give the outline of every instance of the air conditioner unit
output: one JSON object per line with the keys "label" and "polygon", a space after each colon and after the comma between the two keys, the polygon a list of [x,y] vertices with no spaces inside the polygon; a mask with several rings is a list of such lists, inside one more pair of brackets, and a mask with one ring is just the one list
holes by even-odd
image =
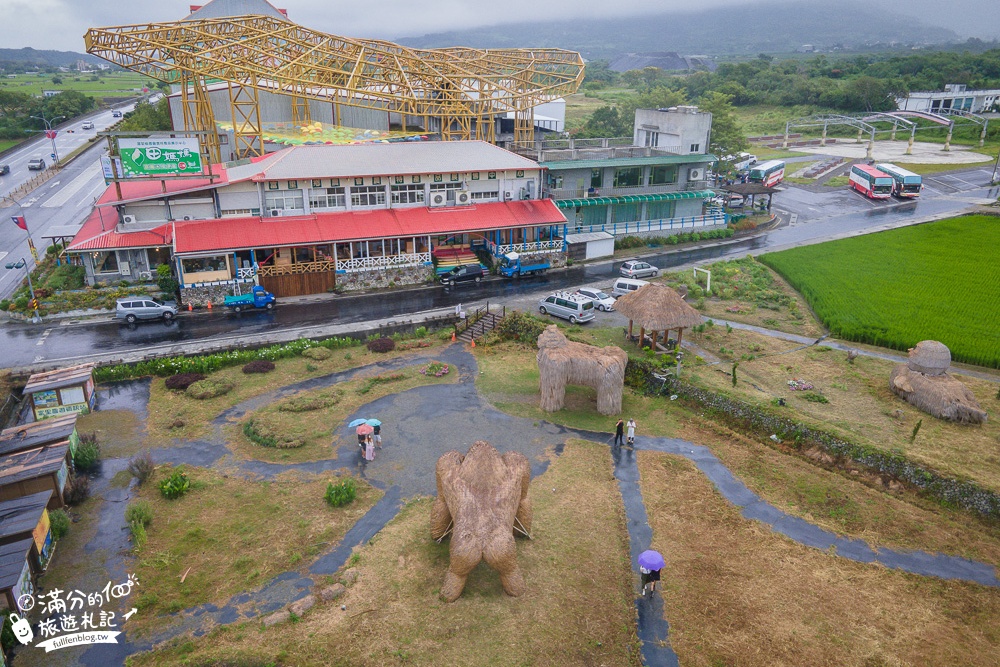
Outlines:
{"label": "air conditioner unit", "polygon": [[135,215],[123,215],[122,218],[124,224],[133,224],[137,221]]}
{"label": "air conditioner unit", "polygon": [[527,189],[522,187],[519,192],[519,199],[522,200],[528,199],[528,193]]}
{"label": "air conditioner unit", "polygon": [[446,206],[448,203],[447,196],[445,192],[432,192],[430,198],[430,207],[439,207]]}
{"label": "air conditioner unit", "polygon": [[269,216],[272,217],[279,217],[281,214],[281,209],[270,209],[269,212]]}
{"label": "air conditioner unit", "polygon": [[504,194],[504,201],[509,201],[513,199],[513,193],[509,191],[505,191]]}
{"label": "air conditioner unit", "polygon": [[192,217],[190,216],[185,215],[184,217],[183,215],[183,220],[188,221],[192,219]]}
{"label": "air conditioner unit", "polygon": [[689,170],[688,179],[693,181],[700,180],[704,178],[704,169],[693,168]]}
{"label": "air conditioner unit", "polygon": [[138,275],[141,280],[143,280],[148,281],[152,279],[152,273],[149,271],[141,271]]}
{"label": "air conditioner unit", "polygon": [[119,273],[122,275],[129,276],[131,275],[131,271],[129,262],[119,262]]}
{"label": "air conditioner unit", "polygon": [[456,205],[468,205],[472,203],[471,194],[469,191],[461,190],[456,193]]}

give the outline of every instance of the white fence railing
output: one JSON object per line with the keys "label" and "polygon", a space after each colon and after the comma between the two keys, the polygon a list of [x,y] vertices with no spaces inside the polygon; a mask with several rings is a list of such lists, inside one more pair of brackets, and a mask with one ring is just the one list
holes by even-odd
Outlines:
{"label": "white fence railing", "polygon": [[252,267],[248,267],[246,268],[237,268],[237,280],[242,282],[246,282],[255,281],[257,273],[256,269]]}
{"label": "white fence railing", "polygon": [[630,234],[665,231],[665,232],[726,224],[726,214],[716,214],[714,215],[707,215],[632,222],[607,223],[599,225],[579,225],[570,227],[571,233],[606,232],[616,236]]}
{"label": "white fence railing", "polygon": [[371,257],[355,258],[344,260],[337,260],[336,267],[338,271],[353,272],[417,266],[431,263],[431,252],[424,252],[380,257]]}
{"label": "white fence railing", "polygon": [[562,251],[563,247],[563,239],[550,239],[552,240],[512,244],[500,245],[490,242],[490,249],[494,256],[501,257],[511,252],[532,254],[547,253],[554,253]]}

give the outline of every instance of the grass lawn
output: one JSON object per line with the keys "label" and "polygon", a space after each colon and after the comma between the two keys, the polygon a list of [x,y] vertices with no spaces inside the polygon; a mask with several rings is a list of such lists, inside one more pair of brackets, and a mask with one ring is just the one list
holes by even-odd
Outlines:
{"label": "grass lawn", "polygon": [[820,184],[831,188],[848,186],[850,182],[849,176],[834,176]]}
{"label": "grass lawn", "polygon": [[984,158],[984,162],[978,163],[952,164],[932,164],[910,163],[899,162],[895,164],[914,173],[922,175],[931,175],[943,172],[955,171],[989,164],[992,160]]}
{"label": "grass lawn", "polygon": [[412,500],[372,541],[356,550],[352,562],[360,578],[335,605],[319,605],[297,621],[261,630],[259,623],[246,623],[219,629],[199,639],[177,642],[171,647],[129,659],[133,667],[168,664],[211,665],[219,664],[324,666],[429,665],[523,665],[636,667],[640,664],[635,634],[634,592],[637,587],[630,566],[624,512],[607,447],[570,442],[542,476],[533,480],[530,491],[533,507],[532,540],[518,540],[518,560],[527,584],[527,592],[519,598],[505,597],[496,573],[483,563],[471,573],[461,599],[449,605],[437,597],[449,560],[449,542],[438,544],[429,537],[430,498]]}
{"label": "grass lawn", "polygon": [[795,543],[740,515],[739,510],[723,500],[700,471],[686,459],[642,451],[639,455],[642,488],[653,533],[652,547],[662,552],[666,561],[661,589],[670,626],[670,642],[684,666],[740,665],[747,667],[781,665],[840,665],[856,667],[910,665],[994,665],[1000,648],[1000,591],[972,584],[927,578],[848,560]]}
{"label": "grass lawn", "polygon": [[[74,90],[96,97],[100,97],[113,93],[126,93],[130,95],[138,93],[143,86],[155,87],[156,82],[145,76],[131,72],[106,73],[95,81],[91,81],[92,74],[65,73],[30,75],[18,74],[15,79],[0,79],[0,87],[7,91],[25,93],[31,95],[41,95],[43,90]],[[61,79],[62,83],[53,83],[53,77]]]}
{"label": "grass lawn", "polygon": [[987,261],[986,249],[1000,246],[1000,219],[987,216],[967,216],[762,255],[759,260],[778,271],[796,289],[801,292],[823,323],[838,337],[904,350],[927,338],[947,344],[955,360],[996,368],[1000,366],[1000,292],[995,288],[1000,278],[1000,263]]}
{"label": "grass lawn", "polygon": [[322,498],[328,482],[335,478],[285,473],[273,481],[255,481],[206,469],[184,467],[193,489],[177,500],[166,500],[156,486],[175,469],[161,466],[152,480],[139,488],[138,498],[151,504],[154,516],[147,530],[148,542],[136,551],[133,570],[142,584],[134,601],[141,612],[129,623],[130,633],[143,633],[164,623],[163,614],[172,614],[205,602],[223,603],[240,591],[256,589],[281,572],[303,569],[320,553],[336,545],[351,526],[382,496],[381,492],[358,480],[358,497],[349,505],[334,509]]}
{"label": "grass lawn", "polygon": [[[806,156],[809,153],[799,152],[779,148],[775,149],[759,146],[751,146],[750,152],[757,156],[759,162],[769,160],[793,158]],[[791,168],[796,170],[800,168],[797,164]],[[786,176],[784,180],[789,180]]]}
{"label": "grass lawn", "polygon": [[607,105],[607,102],[595,97],[591,97],[584,93],[576,93],[566,97],[566,130],[570,131],[583,126],[593,113],[597,109]]}
{"label": "grass lawn", "polygon": [[21,141],[15,140],[0,139],[0,151],[6,150],[21,143]]}
{"label": "grass lawn", "polygon": [[[891,393],[887,383],[894,362],[868,357],[858,357],[853,364],[847,362],[846,353],[819,345],[796,350],[802,346],[738,329],[728,333],[718,325],[700,334],[690,333],[692,341],[724,359],[724,363],[715,366],[689,367],[691,382],[762,406],[784,397],[787,407],[772,407],[789,417],[842,435],[855,442],[868,443],[886,450],[898,450],[914,460],[947,474],[970,478],[996,491],[1000,491],[1000,459],[995,446],[1000,439],[1000,425],[993,419],[980,426],[963,425],[936,419],[920,411]],[[957,376],[976,396],[981,405],[992,414],[999,406],[996,383],[965,376]],[[804,380],[815,387],[809,391],[792,390],[787,383],[794,379]],[[740,360],[737,388],[732,387],[730,372],[732,360]],[[918,420],[923,420],[918,436],[910,443],[911,433]],[[817,396],[827,399],[826,403],[807,400]]]}
{"label": "grass lawn", "polygon": [[[337,446],[346,446],[353,450],[358,445],[355,436],[342,429],[333,436],[334,447],[331,447],[331,427],[337,427],[360,407],[386,395],[400,393],[419,386],[458,382],[458,374],[455,369],[440,378],[419,373],[425,363],[397,370],[378,373],[374,371],[366,377],[339,384],[327,389],[299,392],[292,397],[280,400],[250,414],[231,429],[227,440],[236,454],[242,457],[284,463],[290,463],[335,457]],[[286,448],[262,446],[251,441],[243,432],[243,426],[250,419],[290,441],[304,443],[299,447]]]}

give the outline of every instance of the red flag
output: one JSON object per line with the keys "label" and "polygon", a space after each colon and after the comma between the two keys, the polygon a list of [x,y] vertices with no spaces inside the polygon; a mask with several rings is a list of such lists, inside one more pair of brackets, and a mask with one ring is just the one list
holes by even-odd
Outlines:
{"label": "red flag", "polygon": [[23,215],[17,215],[15,216],[11,216],[11,218],[15,225],[16,225],[23,230],[27,232],[28,230],[25,218]]}

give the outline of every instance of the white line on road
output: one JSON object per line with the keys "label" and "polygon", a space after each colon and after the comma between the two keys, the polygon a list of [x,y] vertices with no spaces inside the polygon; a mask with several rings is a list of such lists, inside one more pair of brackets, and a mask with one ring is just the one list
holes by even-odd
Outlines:
{"label": "white line on road", "polygon": [[44,344],[47,337],[48,337],[52,330],[51,328],[45,330],[39,340],[36,342],[36,346],[40,346]]}
{"label": "white line on road", "polygon": [[43,207],[61,207],[91,180],[96,172],[96,169],[85,169],[81,174],[54,196],[41,205]]}

